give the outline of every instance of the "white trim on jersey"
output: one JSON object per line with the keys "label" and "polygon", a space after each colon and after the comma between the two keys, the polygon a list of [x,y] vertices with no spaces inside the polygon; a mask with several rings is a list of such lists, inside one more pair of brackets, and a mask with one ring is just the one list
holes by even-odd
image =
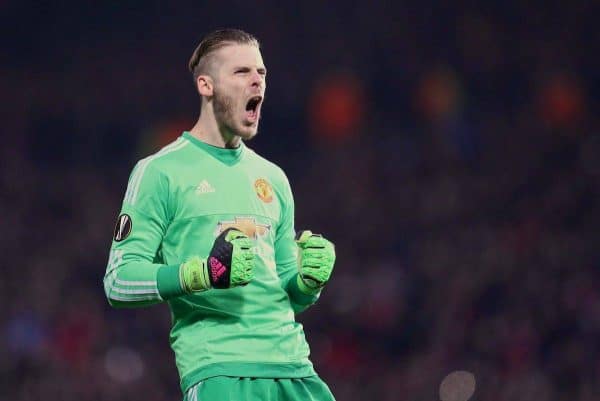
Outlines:
{"label": "white trim on jersey", "polygon": [[134,205],[138,194],[140,185],[146,168],[151,161],[174,151],[181,149],[190,142],[183,138],[178,138],[176,141],[166,146],[156,153],[141,160],[138,166],[130,180],[125,196],[124,201],[132,205]]}
{"label": "white trim on jersey", "polygon": [[147,301],[157,301],[157,299],[155,295],[134,295],[122,296],[112,293],[111,292],[110,299],[113,300],[126,302]]}
{"label": "white trim on jersey", "polygon": [[128,286],[156,286],[157,282],[155,281],[133,281],[121,280],[117,278],[115,283]]}
{"label": "white trim on jersey", "polygon": [[158,294],[158,292],[157,288],[143,289],[122,289],[118,287],[114,287],[112,290],[121,294]]}
{"label": "white trim on jersey", "polygon": [[112,250],[109,256],[109,266],[104,280],[105,290],[109,298],[118,301],[127,301],[132,302],[150,300],[163,300],[159,293],[156,281],[123,280],[118,278],[118,267],[123,261],[123,250]]}

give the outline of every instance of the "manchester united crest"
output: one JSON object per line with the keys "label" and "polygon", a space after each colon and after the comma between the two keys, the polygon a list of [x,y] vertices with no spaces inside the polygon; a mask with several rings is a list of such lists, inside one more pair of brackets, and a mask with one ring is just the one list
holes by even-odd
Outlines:
{"label": "manchester united crest", "polygon": [[273,191],[271,185],[264,179],[260,178],[255,181],[254,185],[257,195],[263,202],[268,203],[272,202],[273,198]]}

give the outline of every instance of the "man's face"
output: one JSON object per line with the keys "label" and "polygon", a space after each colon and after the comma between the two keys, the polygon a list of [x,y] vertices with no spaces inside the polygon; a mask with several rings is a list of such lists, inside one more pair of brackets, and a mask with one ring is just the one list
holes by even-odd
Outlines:
{"label": "man's face", "polygon": [[216,51],[213,97],[213,108],[217,122],[222,131],[239,136],[243,139],[249,139],[256,135],[266,86],[266,70],[259,49],[255,46],[249,45],[231,44]]}

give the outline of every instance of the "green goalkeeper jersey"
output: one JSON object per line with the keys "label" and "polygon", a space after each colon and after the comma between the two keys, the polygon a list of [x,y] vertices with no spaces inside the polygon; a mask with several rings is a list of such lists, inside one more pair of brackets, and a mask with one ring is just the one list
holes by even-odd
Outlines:
{"label": "green goalkeeper jersey", "polygon": [[[155,154],[138,162],[131,175],[115,231],[104,281],[105,292],[111,305],[119,307],[135,307],[167,302],[172,313],[171,345],[174,351],[183,392],[198,381],[215,376],[265,377],[282,378],[307,377],[315,374],[309,357],[309,350],[301,324],[295,321],[295,315],[316,301],[317,296],[303,294],[297,287],[297,247],[294,241],[294,202],[288,181],[282,170],[247,148],[243,143],[235,150],[213,147],[184,132],[182,136]],[[215,289],[186,295],[179,278],[179,265],[195,256],[206,258],[217,236],[228,227],[237,227],[255,242],[255,277],[247,286],[227,289]]]}

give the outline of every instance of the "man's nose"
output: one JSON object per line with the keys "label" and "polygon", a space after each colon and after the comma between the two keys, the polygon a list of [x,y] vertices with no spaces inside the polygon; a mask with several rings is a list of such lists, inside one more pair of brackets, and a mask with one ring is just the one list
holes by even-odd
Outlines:
{"label": "man's nose", "polygon": [[264,85],[264,77],[256,71],[252,74],[251,81],[252,88],[253,87],[262,88]]}

